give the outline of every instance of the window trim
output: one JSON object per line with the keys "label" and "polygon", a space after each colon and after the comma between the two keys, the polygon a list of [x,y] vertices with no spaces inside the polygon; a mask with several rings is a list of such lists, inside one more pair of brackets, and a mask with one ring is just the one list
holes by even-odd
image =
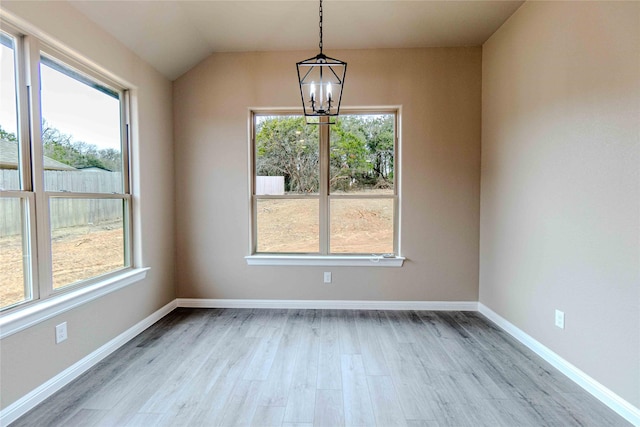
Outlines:
{"label": "window trim", "polygon": [[[406,258],[401,255],[400,228],[400,184],[401,180],[400,135],[401,106],[386,106],[384,107],[372,107],[342,108],[342,115],[394,114],[394,186],[392,195],[360,195],[331,194],[328,179],[330,172],[330,158],[328,126],[319,126],[319,143],[320,167],[319,176],[328,178],[320,180],[318,194],[302,195],[298,194],[281,196],[271,195],[255,195],[256,181],[255,164],[256,116],[302,115],[300,108],[249,108],[249,139],[248,143],[249,151],[249,204],[250,212],[248,217],[249,227],[249,255],[244,257],[248,265],[362,266],[389,267],[401,267]],[[371,254],[341,253],[329,253],[330,225],[329,206],[332,200],[340,199],[393,199],[394,211],[394,234],[393,238],[394,256]],[[319,253],[269,253],[257,252],[257,213],[256,204],[259,199],[319,199]]]}
{"label": "window trim", "polygon": [[244,257],[248,265],[259,266],[326,266],[331,267],[335,266],[340,267],[402,267],[406,258],[401,256],[386,257],[379,255],[371,255],[367,256],[363,255],[285,255],[257,254]]}
{"label": "window trim", "polygon": [[[131,150],[131,130],[130,125],[132,114],[131,86],[90,60],[78,55],[70,49],[45,35],[38,29],[27,24],[13,24],[9,18],[4,16],[0,19],[3,31],[15,40],[14,55],[18,123],[17,133],[20,143],[21,190],[3,190],[0,196],[19,199],[25,204],[24,228],[30,231],[24,238],[24,245],[30,247],[29,268],[25,268],[25,276],[31,279],[24,284],[31,287],[30,298],[0,309],[0,339],[145,278],[149,269],[138,266],[140,260],[138,243],[134,238],[133,225],[137,218],[133,192]],[[46,191],[44,187],[43,149],[41,136],[40,63],[41,54],[96,83],[119,94],[122,168],[122,193],[102,193],[58,192]],[[126,241],[124,249],[125,266],[117,269],[53,290],[51,266],[51,236],[49,200],[53,198],[121,199],[126,205],[123,220],[123,231]]]}
{"label": "window trim", "polygon": [[78,288],[71,292],[65,292],[52,297],[37,301],[32,301],[12,308],[21,307],[17,310],[9,309],[0,316],[0,340],[87,303],[139,281],[145,278],[150,267],[129,269],[118,273],[112,277],[108,277],[89,285]]}

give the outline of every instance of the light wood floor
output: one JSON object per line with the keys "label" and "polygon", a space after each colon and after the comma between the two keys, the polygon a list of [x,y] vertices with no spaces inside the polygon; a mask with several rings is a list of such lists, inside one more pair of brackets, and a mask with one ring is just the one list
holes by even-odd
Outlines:
{"label": "light wood floor", "polygon": [[595,426],[620,426],[629,424],[477,313],[465,312],[212,309],[177,309],[16,422],[15,426],[217,426],[246,425],[267,426]]}

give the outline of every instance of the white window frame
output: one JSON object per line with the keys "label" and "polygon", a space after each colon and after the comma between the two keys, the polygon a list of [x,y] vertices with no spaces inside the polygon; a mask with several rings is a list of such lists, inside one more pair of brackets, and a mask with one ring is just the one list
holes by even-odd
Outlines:
{"label": "white window frame", "polygon": [[[401,168],[400,153],[400,107],[383,107],[379,108],[341,108],[341,115],[394,114],[394,190],[392,195],[364,195],[330,194],[329,182],[330,168],[329,125],[319,125],[319,194],[307,195],[256,195],[256,161],[255,154],[256,134],[256,117],[261,116],[303,116],[302,112],[296,109],[263,109],[253,108],[249,110],[249,166],[250,230],[249,255],[245,257],[247,264],[265,266],[273,265],[342,266],[402,267],[405,259],[400,252],[400,172]],[[343,199],[393,199],[394,219],[393,254],[345,254],[329,253],[330,225],[330,201]],[[257,201],[269,199],[315,199],[319,201],[319,253],[296,254],[276,253],[257,253]]]}
{"label": "white window frame", "polygon": [[[2,31],[15,39],[16,86],[21,189],[0,191],[0,196],[20,199],[25,207],[25,218],[23,222],[25,254],[25,285],[31,293],[26,300],[0,309],[0,339],[106,294],[143,279],[149,269],[135,266],[133,231],[133,198],[131,192],[130,130],[131,102],[127,85],[99,72],[87,61],[67,53],[68,49],[53,40],[23,29],[2,18]],[[123,193],[93,193],[45,191],[44,182],[43,148],[41,135],[40,62],[41,54],[97,83],[120,94]],[[125,208],[124,224],[125,258],[125,267],[104,274],[58,288],[53,290],[51,242],[50,202],[57,198],[122,200]]]}

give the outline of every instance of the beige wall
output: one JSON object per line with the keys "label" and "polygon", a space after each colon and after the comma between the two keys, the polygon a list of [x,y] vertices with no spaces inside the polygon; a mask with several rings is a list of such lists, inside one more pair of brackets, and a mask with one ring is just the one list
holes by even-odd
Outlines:
{"label": "beige wall", "polygon": [[[480,301],[635,406],[640,405],[640,2],[527,2],[483,45],[482,162],[480,273]],[[554,326],[554,309],[566,312],[566,329],[562,330]]]}
{"label": "beige wall", "polygon": [[[479,196],[481,75],[481,48],[468,48],[327,51],[330,55],[349,62],[342,106],[402,106],[402,201],[401,240],[402,252],[408,259],[403,268],[373,268],[269,267],[247,266],[244,258],[248,253],[249,226],[248,165],[248,113],[250,107],[298,107],[300,102],[295,63],[317,52],[287,52],[214,54],[174,82],[174,135],[176,151],[177,259],[179,297],[195,298],[303,299],[477,301],[478,293]],[[322,285],[322,271],[333,271],[332,285]]]}
{"label": "beige wall", "polygon": [[[4,2],[2,8],[34,25],[135,86],[138,130],[134,149],[136,210],[142,220],[136,231],[140,264],[152,268],[146,280],[2,340],[0,348],[0,408],[7,406],[173,299],[175,245],[179,297],[214,298],[413,300],[475,301],[478,297],[478,251],[480,246],[480,301],[634,404],[640,407],[640,206],[639,147],[640,3],[527,3],[481,48],[463,48],[351,51],[327,52],[350,63],[343,106],[402,105],[402,253],[409,258],[403,268],[247,267],[248,223],[248,107],[297,107],[299,102],[293,63],[316,52],[214,54],[174,83],[168,81],[66,3]],[[53,344],[53,326],[63,320],[68,322],[70,339],[61,345]],[[563,331],[553,326],[553,309],[565,310],[567,326]],[[481,85],[482,89],[482,197],[480,201]],[[334,283],[323,286],[321,271],[334,271]],[[177,228],[174,246],[174,184]],[[175,139],[175,182],[172,131]]]}
{"label": "beige wall", "polygon": [[[0,344],[0,407],[4,408],[174,299],[174,190],[172,127],[172,100],[171,83],[132,53],[65,2],[3,2],[1,6],[8,16],[22,20],[28,25],[33,25],[86,58],[105,68],[131,84],[138,113],[134,121],[136,137],[133,148],[135,209],[142,221],[135,230],[136,240],[139,244],[136,251],[142,266],[151,267],[147,279],[2,340]],[[58,346],[54,341],[54,325],[63,321],[68,323],[69,339]]]}

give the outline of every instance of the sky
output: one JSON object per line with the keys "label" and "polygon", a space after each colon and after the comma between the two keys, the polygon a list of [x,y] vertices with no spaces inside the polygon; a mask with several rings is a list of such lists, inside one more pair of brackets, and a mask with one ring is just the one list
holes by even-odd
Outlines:
{"label": "sky", "polygon": [[[120,151],[120,104],[118,100],[99,91],[87,85],[45,65],[41,65],[41,103],[42,115],[49,125],[58,129],[63,133],[72,135],[74,141],[83,141],[96,146],[100,149],[111,148]],[[13,51],[5,45],[0,45],[0,126],[6,130],[15,133],[17,121],[16,116],[15,83],[13,59]]]}

